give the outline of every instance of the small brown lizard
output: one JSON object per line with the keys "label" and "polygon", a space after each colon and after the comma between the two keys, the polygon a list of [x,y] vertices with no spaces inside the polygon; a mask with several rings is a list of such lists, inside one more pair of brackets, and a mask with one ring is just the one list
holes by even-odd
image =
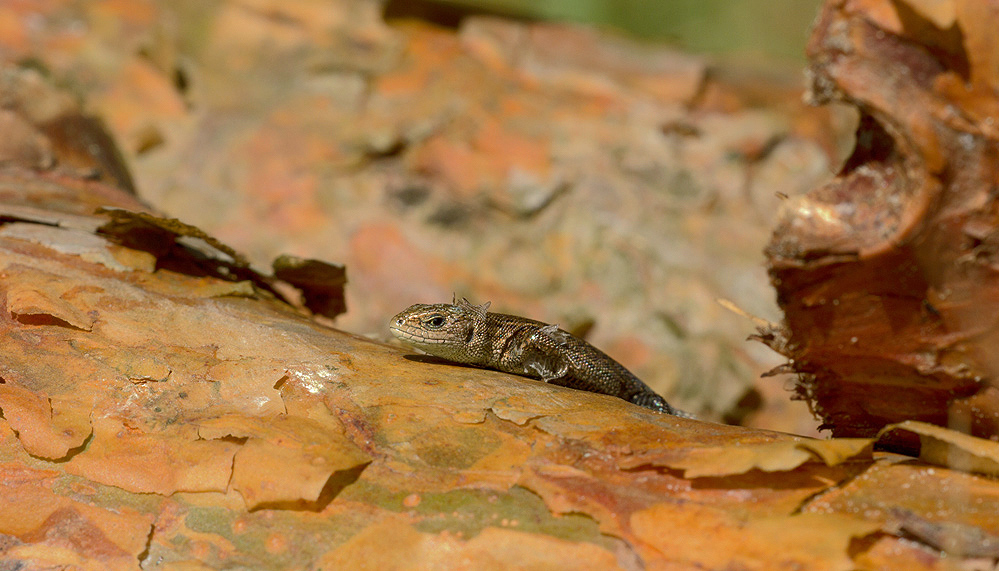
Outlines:
{"label": "small brown lizard", "polygon": [[475,365],[526,376],[562,386],[610,395],[659,412],[687,416],[673,407],[623,366],[587,342],[553,325],[517,316],[487,312],[490,302],[480,306],[471,304],[465,299],[456,300],[451,304],[415,304],[393,317],[389,327],[394,335],[428,354],[456,362]]}

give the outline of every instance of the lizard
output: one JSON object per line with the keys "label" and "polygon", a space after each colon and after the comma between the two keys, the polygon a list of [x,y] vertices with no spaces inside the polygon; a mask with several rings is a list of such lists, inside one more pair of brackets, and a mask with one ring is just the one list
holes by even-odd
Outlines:
{"label": "lizard", "polygon": [[529,377],[557,385],[615,396],[657,412],[682,416],[689,415],[676,409],[623,366],[589,343],[554,325],[518,316],[487,312],[491,304],[475,305],[464,299],[456,299],[450,304],[415,304],[391,318],[390,329],[393,335],[428,354],[455,362],[474,365]]}

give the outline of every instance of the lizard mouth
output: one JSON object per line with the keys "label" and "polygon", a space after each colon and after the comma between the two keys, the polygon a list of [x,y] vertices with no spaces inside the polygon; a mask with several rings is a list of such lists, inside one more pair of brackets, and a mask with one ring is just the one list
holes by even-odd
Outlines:
{"label": "lizard mouth", "polygon": [[412,330],[412,328],[401,325],[394,324],[389,327],[391,333],[399,339],[410,343],[418,348],[424,347],[422,346],[443,344],[448,341],[445,339],[437,339],[427,336],[421,332]]}
{"label": "lizard mouth", "polygon": [[403,324],[397,322],[389,327],[391,333],[398,338],[406,341],[419,342],[426,342],[427,340],[405,327]]}

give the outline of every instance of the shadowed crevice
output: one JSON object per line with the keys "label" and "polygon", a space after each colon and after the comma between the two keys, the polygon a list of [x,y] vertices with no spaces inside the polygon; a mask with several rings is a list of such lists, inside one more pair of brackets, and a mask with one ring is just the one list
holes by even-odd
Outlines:
{"label": "shadowed crevice", "polygon": [[72,324],[65,320],[51,314],[45,313],[18,313],[11,311],[11,318],[15,321],[24,325],[61,327],[78,331],[89,331],[89,329],[82,328]]}
{"label": "shadowed crevice", "polygon": [[302,499],[294,501],[270,502],[259,504],[249,511],[254,512],[267,509],[280,510],[289,510],[319,512],[323,511],[329,504],[338,495],[347,487],[356,481],[371,462],[366,462],[357,466],[347,469],[333,472],[320,492],[316,500],[310,501]]}

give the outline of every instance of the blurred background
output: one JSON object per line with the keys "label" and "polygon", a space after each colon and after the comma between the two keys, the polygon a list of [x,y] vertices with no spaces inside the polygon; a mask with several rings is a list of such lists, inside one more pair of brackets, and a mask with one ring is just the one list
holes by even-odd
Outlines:
{"label": "blurred background", "polygon": [[469,13],[484,12],[526,19],[574,22],[594,25],[648,41],[667,42],[687,51],[708,54],[762,68],[773,66],[802,66],[805,62],[804,48],[810,25],[820,6],[820,0],[628,0],[391,0],[385,5],[388,17],[411,16],[443,22],[454,22]]}

